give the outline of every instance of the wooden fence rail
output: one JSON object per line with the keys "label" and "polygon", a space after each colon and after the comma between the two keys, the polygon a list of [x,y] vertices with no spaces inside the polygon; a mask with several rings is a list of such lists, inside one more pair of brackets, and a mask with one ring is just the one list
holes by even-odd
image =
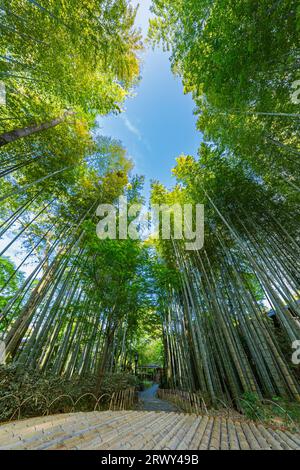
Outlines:
{"label": "wooden fence rail", "polygon": [[203,413],[208,414],[207,408],[204,399],[200,396],[196,394],[185,391],[169,389],[158,389],[157,395],[160,399],[169,401],[173,403],[181,409],[187,413],[190,413],[199,415],[203,415]]}
{"label": "wooden fence rail", "polygon": [[134,387],[132,387],[125,390],[121,390],[112,394],[110,402],[109,410],[116,411],[124,410],[128,410],[132,408],[137,400],[138,400],[136,392]]}
{"label": "wooden fence rail", "polygon": [[[180,409],[186,413],[200,415],[206,414],[207,415],[212,415],[212,410],[208,411],[204,398],[197,394],[185,391],[169,389],[158,389],[157,397],[172,402]],[[266,399],[262,399],[261,403],[267,403],[281,410],[280,414],[284,427],[291,429],[295,432],[300,433],[300,428],[297,422],[293,419],[288,411],[277,403],[271,400]],[[257,421],[263,424],[269,420],[268,411],[261,410],[261,416],[254,408],[249,401],[243,398],[239,398],[239,402],[244,402],[247,406],[251,408],[256,421]],[[220,402],[221,408],[224,414],[228,418],[232,417],[234,413],[238,417],[239,412],[231,405],[229,405],[222,400],[216,399]],[[246,415],[242,410],[241,415]]]}
{"label": "wooden fence rail", "polygon": [[[12,394],[5,395],[0,398],[0,406],[5,407],[5,403],[6,399],[15,398],[16,404],[12,413],[8,419],[10,421],[14,419],[19,419],[23,418],[22,413],[26,404],[32,403],[36,409],[36,416],[43,416],[51,414],[53,411],[53,405],[63,400],[69,402],[70,410],[67,412],[74,412],[78,411],[79,405],[83,398],[89,397],[94,403],[92,407],[92,411],[109,410],[116,411],[132,409],[138,400],[138,396],[134,387],[130,387],[130,388],[118,391],[111,394],[105,393],[98,397],[91,393],[86,393],[75,399],[71,395],[63,394],[50,401],[42,394],[35,394],[26,398],[25,400],[21,401],[16,395]],[[42,411],[39,407],[42,403],[44,411]]]}

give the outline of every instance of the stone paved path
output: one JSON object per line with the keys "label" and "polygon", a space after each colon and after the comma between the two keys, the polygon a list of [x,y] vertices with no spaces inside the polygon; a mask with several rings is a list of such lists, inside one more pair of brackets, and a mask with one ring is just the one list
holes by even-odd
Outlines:
{"label": "stone paved path", "polygon": [[157,389],[158,391],[159,385],[155,384],[149,388],[144,391],[139,392],[139,402],[138,409],[145,411],[158,411],[173,412],[178,411],[178,408],[174,405],[164,400],[162,400],[156,397]]}
{"label": "stone paved path", "polygon": [[123,450],[127,449],[138,450],[142,449],[149,450],[220,450],[249,450],[253,449],[280,450],[289,449],[300,450],[300,434],[293,434],[287,431],[274,430],[252,422],[241,422],[218,417],[189,415],[182,413],[167,412],[117,411],[107,411],[103,412],[74,413],[27,419],[6,424],[0,426],[0,449],[47,450],[54,449],[61,450],[68,449]]}

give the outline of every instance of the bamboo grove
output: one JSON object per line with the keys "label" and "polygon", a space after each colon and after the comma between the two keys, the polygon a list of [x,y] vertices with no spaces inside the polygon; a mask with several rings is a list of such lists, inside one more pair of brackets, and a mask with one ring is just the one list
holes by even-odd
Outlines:
{"label": "bamboo grove", "polygon": [[[18,0],[1,2],[1,76],[6,88],[7,103],[1,109],[1,268],[1,337],[5,341],[7,361],[15,363],[22,369],[46,371],[66,377],[92,375],[98,378],[98,388],[105,372],[132,369],[135,333],[150,307],[147,281],[144,277],[147,254],[140,242],[100,242],[96,235],[96,210],[99,203],[114,204],[122,193],[131,201],[137,203],[143,178],[132,176],[132,164],[120,142],[100,135],[96,120],[99,115],[120,112],[124,100],[138,80],[139,68],[137,53],[141,48],[140,38],[134,27],[135,10],[125,1],[68,1],[38,2]],[[9,258],[18,259],[15,266]]]}
{"label": "bamboo grove", "polygon": [[167,189],[157,181],[152,183],[151,202],[158,204],[205,204],[205,241],[202,250],[186,251],[183,240],[98,240],[96,209],[100,203],[117,205],[118,196],[125,195],[130,203],[142,202],[143,177],[134,175],[132,162],[120,142],[102,135],[96,123],[99,116],[121,112],[125,101],[139,81],[141,38],[134,25],[136,10],[126,0],[40,0],[0,0],[0,81],[5,83],[6,105],[0,107],[0,214],[0,339],[5,341],[7,360],[22,369],[53,373],[68,378],[94,376],[98,393],[106,372],[133,371],[136,352],[141,353],[149,340],[161,336],[164,350],[164,387],[193,391],[202,395],[206,403],[216,407],[225,402],[240,409],[240,399],[247,392],[262,398],[280,397],[300,401],[299,366],[292,364],[292,343],[300,339],[299,269],[299,104],[291,97],[299,63],[299,10],[295,1],[153,0],[149,39],[155,47],[160,41],[170,51],[172,71],[181,77],[185,92],[192,93],[202,140],[197,156],[180,155],[173,170],[177,182],[172,189]]}
{"label": "bamboo grove", "polygon": [[[191,157],[180,157],[174,172],[182,185],[169,193],[158,184],[154,185],[153,198],[161,203],[173,204],[179,200],[204,202],[206,210],[205,246],[201,251],[187,252],[182,244],[175,240],[171,242],[161,242],[162,255],[179,274],[180,283],[175,290],[172,286],[169,295],[173,299],[165,304],[165,330],[168,354],[169,375],[175,386],[202,390],[205,396],[213,401],[238,399],[243,393],[250,391],[261,396],[286,396],[299,399],[298,379],[291,369],[292,343],[299,338],[299,305],[297,298],[299,276],[297,272],[298,263],[296,238],[297,230],[295,222],[286,215],[284,204],[272,201],[272,194],[244,175],[242,169],[227,158],[222,163],[222,173],[216,172],[213,179],[211,171],[216,164],[220,167],[221,156],[204,146],[198,163]],[[284,333],[290,346],[286,352],[282,350],[276,329]],[[232,181],[244,188],[243,192],[236,201],[233,197]],[[276,324],[268,317],[264,298],[276,312]],[[286,232],[287,223],[292,231]]]}
{"label": "bamboo grove", "polygon": [[155,44],[160,41],[172,52],[171,59],[173,71],[182,77],[186,91],[192,93],[197,107],[198,125],[206,141],[200,147],[197,161],[191,156],[179,156],[174,171],[178,183],[170,192],[157,182],[153,186],[152,198],[154,202],[171,204],[188,202],[205,204],[205,242],[202,251],[186,252],[183,244],[175,240],[158,242],[158,247],[168,269],[177,270],[178,276],[176,286],[167,282],[168,297],[161,300],[164,313],[164,340],[166,352],[168,386],[200,391],[214,405],[227,402],[239,407],[239,399],[246,393],[252,393],[262,398],[279,396],[300,401],[299,367],[292,363],[292,343],[300,338],[299,279],[299,150],[297,146],[299,127],[299,105],[291,99],[299,58],[298,41],[299,11],[295,2],[253,2],[159,1],[153,0],[153,11],[156,16],[151,20],[150,35]]}

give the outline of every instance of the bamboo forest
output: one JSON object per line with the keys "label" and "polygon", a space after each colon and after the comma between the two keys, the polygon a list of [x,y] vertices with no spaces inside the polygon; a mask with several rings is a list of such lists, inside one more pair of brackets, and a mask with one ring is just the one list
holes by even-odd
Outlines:
{"label": "bamboo forest", "polygon": [[[300,151],[299,139],[300,119],[300,6],[293,0],[0,0],[0,448],[165,449],[300,449],[300,233],[299,229]],[[133,236],[119,236],[123,222],[119,201],[126,201],[129,207],[145,207],[148,219],[133,226],[135,213],[129,212],[125,230]],[[196,205],[203,207],[203,243],[187,250],[188,230],[197,227]],[[150,231],[152,205],[162,209],[156,233]],[[114,237],[98,233],[105,219],[109,226],[115,220]],[[189,227],[180,210],[184,207],[192,207]],[[170,225],[167,236],[162,235],[163,215]],[[137,155],[144,144],[148,155]],[[120,130],[122,125],[128,134],[127,142]],[[168,143],[156,152],[160,140]],[[153,65],[158,56],[164,66]],[[158,79],[150,79],[155,68]],[[146,142],[145,121],[149,127]]]}

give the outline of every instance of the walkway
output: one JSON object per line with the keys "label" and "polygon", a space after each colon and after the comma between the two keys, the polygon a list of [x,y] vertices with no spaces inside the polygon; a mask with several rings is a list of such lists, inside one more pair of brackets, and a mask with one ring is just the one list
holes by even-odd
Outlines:
{"label": "walkway", "polygon": [[171,412],[111,411],[99,412],[64,414],[18,421],[0,426],[0,449],[74,449],[123,450],[127,449],[138,450],[164,450],[176,449],[180,450],[243,449],[262,449],[271,450],[296,449],[300,450],[300,434],[296,435],[286,431],[274,430],[257,424],[234,421],[223,418],[191,415]]}
{"label": "walkway", "polygon": [[156,394],[159,387],[159,384],[154,384],[149,388],[139,393],[139,402],[138,409],[145,411],[156,411],[173,412],[178,410],[176,406],[167,401],[156,398]]}

